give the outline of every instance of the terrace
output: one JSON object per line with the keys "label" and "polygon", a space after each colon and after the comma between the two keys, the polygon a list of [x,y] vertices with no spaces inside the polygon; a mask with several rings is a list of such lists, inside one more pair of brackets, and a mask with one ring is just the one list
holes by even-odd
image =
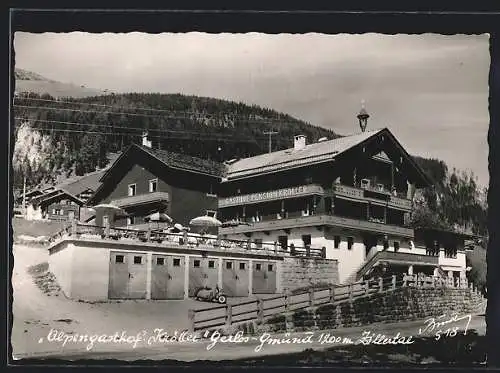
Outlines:
{"label": "terrace", "polygon": [[257,242],[250,239],[245,241],[241,240],[223,239],[214,235],[203,235],[194,233],[182,232],[173,232],[166,230],[148,230],[132,229],[84,224],[75,221],[48,239],[51,244],[55,244],[65,239],[78,239],[112,241],[120,241],[128,243],[153,243],[170,248],[205,250],[228,252],[235,254],[244,254],[248,253],[255,254],[260,254],[268,256],[281,256],[286,255],[308,257],[315,257],[326,258],[326,250],[312,246],[303,247],[292,245],[283,247],[277,243],[269,243]]}

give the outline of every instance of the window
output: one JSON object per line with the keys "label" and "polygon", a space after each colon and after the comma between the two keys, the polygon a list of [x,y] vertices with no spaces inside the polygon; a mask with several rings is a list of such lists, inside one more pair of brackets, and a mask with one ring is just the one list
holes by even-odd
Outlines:
{"label": "window", "polygon": [[272,272],[273,270],[273,264],[268,264],[268,272]]}
{"label": "window", "polygon": [[179,267],[180,265],[180,259],[178,258],[174,258],[173,261],[173,266],[175,267]]}
{"label": "window", "polygon": [[384,241],[383,246],[384,250],[387,250],[389,247],[389,243],[388,241]]}
{"label": "window", "polygon": [[302,235],[302,239],[304,247],[307,247],[311,245],[311,235]]}
{"label": "window", "polygon": [[257,248],[262,248],[263,242],[263,240],[261,239],[255,239],[255,243]]}
{"label": "window", "polygon": [[109,223],[109,216],[105,215],[104,215],[102,219],[104,227],[105,225],[106,227]]}
{"label": "window", "polygon": [[52,209],[52,214],[55,215],[56,215],[56,209]]}
{"label": "window", "polygon": [[394,251],[397,252],[399,251],[400,245],[398,241],[395,241],[394,244]]}
{"label": "window", "polygon": [[128,186],[128,196],[135,196],[136,194],[136,184],[132,184]]}
{"label": "window", "polygon": [[156,263],[158,265],[164,265],[164,258],[157,258]]}
{"label": "window", "polygon": [[134,264],[142,264],[142,256],[134,256]]}
{"label": "window", "polygon": [[260,271],[261,269],[261,264],[259,263],[257,263],[255,269],[256,271]]}
{"label": "window", "polygon": [[232,269],[232,264],[234,263],[230,262],[226,262],[226,269]]}
{"label": "window", "polygon": [[334,236],[334,248],[338,249],[340,244],[341,238],[340,236]]}
{"label": "window", "polygon": [[352,250],[352,248],[354,241],[353,237],[349,237],[347,238],[348,246],[348,250]]}
{"label": "window", "polygon": [[154,179],[149,181],[149,192],[155,192],[157,191],[157,187],[158,181],[157,179]]}
{"label": "window", "polygon": [[245,263],[241,262],[239,264],[239,269],[241,270],[245,270]]}
{"label": "window", "polygon": [[278,239],[278,241],[280,245],[282,250],[285,251],[288,249],[288,236],[279,236]]}
{"label": "window", "polygon": [[216,218],[216,211],[212,210],[206,210],[206,215],[209,216]]}
{"label": "window", "polygon": [[131,225],[135,224],[135,217],[131,216],[130,216],[128,217],[127,218],[127,225]]}
{"label": "window", "polygon": [[200,260],[194,260],[193,263],[193,267],[195,268],[199,268],[200,266]]}
{"label": "window", "polygon": [[215,262],[214,260],[210,260],[208,263],[208,268],[215,268]]}
{"label": "window", "polygon": [[59,214],[61,217],[64,213],[64,210],[62,209],[60,211],[59,209]]}
{"label": "window", "polygon": [[115,263],[124,263],[124,256],[122,255],[116,255],[115,259]]}

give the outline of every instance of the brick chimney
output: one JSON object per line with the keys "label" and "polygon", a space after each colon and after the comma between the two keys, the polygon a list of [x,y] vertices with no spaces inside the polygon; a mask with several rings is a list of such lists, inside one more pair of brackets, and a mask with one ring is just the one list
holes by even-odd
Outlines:
{"label": "brick chimney", "polygon": [[306,147],[306,136],[304,135],[296,135],[294,138],[294,150],[300,150]]}

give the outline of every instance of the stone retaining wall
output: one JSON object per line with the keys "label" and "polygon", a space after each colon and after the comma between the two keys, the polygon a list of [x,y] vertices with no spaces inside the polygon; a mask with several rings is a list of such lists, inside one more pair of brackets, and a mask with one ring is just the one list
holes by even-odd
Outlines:
{"label": "stone retaining wall", "polygon": [[285,257],[282,264],[281,279],[282,289],[291,291],[298,288],[302,288],[316,285],[339,284],[338,262],[337,260],[317,258],[289,257]]}
{"label": "stone retaining wall", "polygon": [[486,300],[481,294],[468,288],[464,289],[436,288],[421,288],[407,287],[381,293],[372,294],[336,305],[328,304],[312,308],[274,316],[259,325],[254,322],[236,325],[224,330],[225,334],[241,330],[247,333],[298,331],[309,331],[366,325],[378,322],[393,322],[419,320],[431,317],[435,317],[445,314],[451,316],[453,312],[460,315],[472,313],[484,313],[486,308]]}

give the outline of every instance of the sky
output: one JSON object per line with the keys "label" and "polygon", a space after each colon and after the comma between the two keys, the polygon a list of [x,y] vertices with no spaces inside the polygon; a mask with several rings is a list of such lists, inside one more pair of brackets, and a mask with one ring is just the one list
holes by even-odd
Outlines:
{"label": "sky", "polygon": [[367,129],[388,127],[410,154],[443,160],[452,168],[473,172],[481,185],[487,186],[489,181],[487,132],[489,124],[488,101],[488,79],[490,60],[488,35],[450,35],[424,34],[420,35],[344,34],[280,34],[272,35],[256,33],[240,34],[171,33],[157,34],[133,33],[125,34],[53,33],[33,34],[17,32],[14,37],[16,67],[32,71],[54,80],[118,92],[162,92],[214,97],[272,108],[313,124],[332,129],[343,136],[360,131],[356,116],[363,100],[370,117]]}

